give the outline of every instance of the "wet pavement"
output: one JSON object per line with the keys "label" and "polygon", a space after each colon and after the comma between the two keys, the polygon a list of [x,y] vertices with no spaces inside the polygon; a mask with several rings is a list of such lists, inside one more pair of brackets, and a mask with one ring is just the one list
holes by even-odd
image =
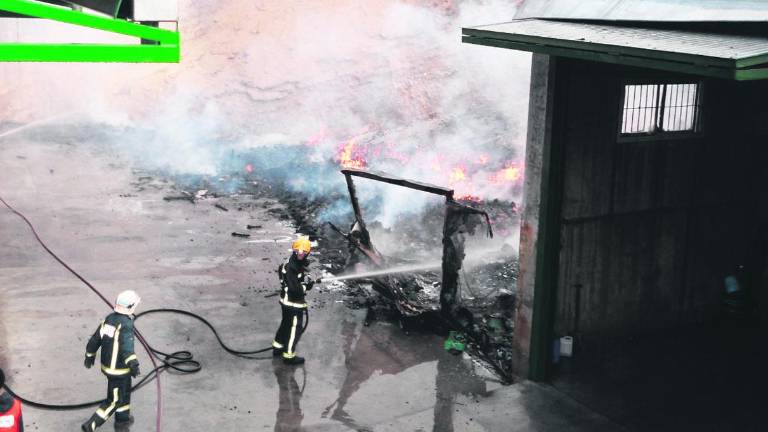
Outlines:
{"label": "wet pavement", "polygon": [[[312,292],[309,327],[299,345],[299,354],[308,357],[305,367],[289,367],[267,355],[258,361],[234,357],[221,349],[208,329],[188,317],[156,314],[141,318],[136,326],[154,347],[164,351],[191,349],[204,368],[195,375],[161,374],[163,431],[567,431],[611,431],[624,429],[546,385],[524,382],[503,386],[486,368],[465,355],[456,357],[443,351],[441,337],[425,333],[404,334],[397,325],[379,321],[364,327],[365,311],[347,308],[343,292],[320,287]],[[281,204],[269,199],[239,196],[190,202],[162,200],[170,191],[170,183],[132,170],[131,164],[118,155],[67,142],[35,142],[23,134],[0,141],[0,195],[30,218],[49,247],[111,299],[123,289],[134,289],[144,298],[138,311],[161,307],[185,309],[200,314],[212,322],[230,347],[243,350],[269,346],[281,314],[275,298],[265,298],[276,286],[275,266],[287,255],[294,228],[268,211]],[[106,382],[96,370],[82,367],[86,340],[109,309],[101,300],[43,251],[21,219],[3,208],[0,212],[0,362],[13,389],[28,398],[49,403],[72,403],[100,399]],[[76,431],[93,410],[49,411],[26,407],[24,417],[27,431]],[[153,382],[132,396],[133,432],[155,431],[156,390]],[[232,237],[231,231],[243,231],[247,224],[261,225],[248,239]],[[151,369],[146,351],[137,350],[143,373]],[[100,430],[113,430],[109,423]]]}

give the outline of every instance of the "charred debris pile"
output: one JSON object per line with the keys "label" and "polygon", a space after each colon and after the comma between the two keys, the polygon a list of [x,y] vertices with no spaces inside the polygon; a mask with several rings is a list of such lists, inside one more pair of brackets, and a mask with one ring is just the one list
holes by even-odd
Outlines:
{"label": "charred debris pile", "polygon": [[[201,199],[221,196],[237,197],[238,208],[232,209],[221,206],[221,211],[242,210],[256,204],[255,198],[274,199],[283,205],[269,208],[277,217],[293,224],[298,231],[318,243],[315,268],[322,268],[335,275],[408,268],[414,265],[419,269],[351,279],[336,285],[345,291],[348,307],[367,309],[366,325],[373,319],[395,320],[405,332],[423,329],[451,336],[451,340],[458,341],[452,348],[461,347],[488,364],[506,381],[511,381],[512,373],[511,353],[515,296],[518,271],[516,257],[508,245],[489,248],[487,240],[495,231],[514,230],[518,225],[514,203],[495,200],[481,203],[454,199],[452,190],[376,172],[342,169],[347,188],[324,194],[307,193],[291,186],[289,178],[273,175],[266,169],[245,169],[223,176],[173,176],[176,191],[166,196],[166,200],[182,200],[194,203]],[[428,207],[418,215],[387,229],[375,221],[365,222],[353,179],[362,177],[445,197],[444,205]],[[382,253],[376,246],[377,238],[387,237],[402,247],[396,257]],[[431,251],[431,261],[417,255],[426,250]],[[334,168],[323,175],[340,175]],[[245,229],[232,236],[248,236]],[[278,167],[274,173],[284,173]]]}

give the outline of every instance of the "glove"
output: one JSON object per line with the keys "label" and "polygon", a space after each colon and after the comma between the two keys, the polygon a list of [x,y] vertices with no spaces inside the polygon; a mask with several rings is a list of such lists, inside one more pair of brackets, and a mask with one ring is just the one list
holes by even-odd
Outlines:
{"label": "glove", "polygon": [[311,277],[307,277],[307,280],[305,284],[307,288],[307,291],[311,290],[313,287],[315,283],[315,282]]}
{"label": "glove", "polygon": [[130,373],[131,377],[136,378],[140,373],[139,365],[138,361],[132,361],[129,367],[131,371]]}
{"label": "glove", "polygon": [[95,361],[95,356],[90,356],[90,357],[86,355],[84,362],[84,366],[88,369],[89,369],[94,365]]}

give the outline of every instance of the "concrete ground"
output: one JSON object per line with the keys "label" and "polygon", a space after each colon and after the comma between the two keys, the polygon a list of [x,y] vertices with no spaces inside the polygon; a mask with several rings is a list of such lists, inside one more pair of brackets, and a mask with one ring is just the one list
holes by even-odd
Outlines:
{"label": "concrete ground", "polygon": [[[397,326],[382,321],[363,327],[364,311],[347,309],[342,292],[319,289],[311,293],[310,325],[298,349],[309,360],[304,368],[287,367],[270,359],[248,360],[228,355],[217,344],[212,334],[199,323],[181,316],[149,316],[138,321],[137,327],[156,348],[163,350],[191,349],[205,369],[194,375],[162,374],[162,431],[275,431],[611,431],[624,429],[546,385],[524,382],[505,387],[473,359],[444,353],[441,338],[428,334],[404,335]],[[269,345],[280,316],[275,298],[263,298],[276,287],[275,267],[287,254],[294,228],[270,215],[268,208],[281,205],[273,200],[238,197],[203,200],[194,205],[184,201],[162,201],[171,186],[161,179],[145,177],[119,155],[68,142],[35,142],[26,134],[0,138],[0,195],[32,221],[48,246],[112,300],[120,290],[135,289],[144,298],[138,311],[161,307],[187,309],[209,318],[232,348],[257,349]],[[82,367],[86,340],[109,310],[98,297],[45,253],[22,220],[3,207],[0,211],[0,365],[6,372],[9,387],[29,399],[51,403],[73,403],[103,398],[106,382],[97,370]],[[50,411],[26,407],[24,414],[26,431],[76,431],[94,410]],[[154,431],[157,397],[154,382],[133,395],[134,432]],[[251,224],[263,225],[248,239],[232,237],[230,233]],[[143,374],[151,369],[147,353],[137,348]],[[231,210],[226,212],[213,206],[217,202]],[[101,430],[113,430],[110,423]]]}

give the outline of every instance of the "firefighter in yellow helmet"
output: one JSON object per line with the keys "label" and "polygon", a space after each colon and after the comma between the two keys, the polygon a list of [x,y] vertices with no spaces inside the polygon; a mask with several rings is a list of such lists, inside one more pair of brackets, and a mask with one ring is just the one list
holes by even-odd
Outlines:
{"label": "firefighter in yellow helmet", "polygon": [[305,300],[306,292],[312,289],[314,282],[308,275],[308,256],[311,250],[311,244],[308,238],[302,237],[292,243],[292,253],[288,261],[278,266],[278,273],[281,284],[279,298],[282,311],[282,319],[272,344],[274,357],[281,356],[285,364],[303,364],[305,359],[296,355],[296,346],[303,331],[304,316],[308,306]]}

